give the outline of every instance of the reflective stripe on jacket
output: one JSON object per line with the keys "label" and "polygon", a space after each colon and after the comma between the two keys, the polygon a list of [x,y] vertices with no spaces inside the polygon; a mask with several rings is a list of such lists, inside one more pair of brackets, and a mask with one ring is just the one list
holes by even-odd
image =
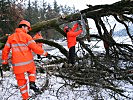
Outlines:
{"label": "reflective stripe on jacket", "polygon": [[74,31],[78,28],[78,24],[76,24],[78,23],[74,24],[73,28],[68,32],[67,33],[67,40],[68,44],[67,42],[68,48],[72,48],[71,47],[76,45],[76,37],[83,32],[81,31],[83,30]]}
{"label": "reflective stripe on jacket", "polygon": [[[15,71],[14,69],[15,72],[13,73],[17,73],[22,72],[27,70],[25,68],[19,68],[21,65],[21,67],[32,63],[32,65],[34,65],[33,60],[33,58],[32,51],[36,53],[41,55],[42,54],[44,53],[44,50],[38,46],[37,45],[30,35],[27,34],[25,30],[21,28],[17,28],[13,34],[9,36],[4,48],[2,51],[2,60],[6,60],[8,59],[8,55],[10,51],[11,48],[12,54],[12,63],[15,68],[14,67]],[[19,70],[21,69],[21,71]]]}

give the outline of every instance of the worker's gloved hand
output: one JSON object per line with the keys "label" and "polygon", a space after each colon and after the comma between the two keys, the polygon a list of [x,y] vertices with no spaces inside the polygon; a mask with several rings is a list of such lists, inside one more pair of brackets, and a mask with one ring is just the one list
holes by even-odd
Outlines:
{"label": "worker's gloved hand", "polygon": [[48,54],[48,52],[44,52],[43,55],[43,56],[47,56]]}
{"label": "worker's gloved hand", "polygon": [[51,59],[52,58],[50,54],[49,53],[46,57],[49,59]]}
{"label": "worker's gloved hand", "polygon": [[9,65],[7,64],[2,64],[2,70],[5,71],[9,71],[10,69]]}
{"label": "worker's gloved hand", "polygon": [[41,57],[38,53],[37,55],[37,58],[40,59],[41,59]]}

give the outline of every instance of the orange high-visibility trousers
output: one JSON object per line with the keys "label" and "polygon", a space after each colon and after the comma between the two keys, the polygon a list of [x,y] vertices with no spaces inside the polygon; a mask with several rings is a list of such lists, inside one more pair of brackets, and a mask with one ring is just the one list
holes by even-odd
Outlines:
{"label": "orange high-visibility trousers", "polygon": [[[20,90],[20,92],[22,96],[23,100],[25,100],[29,98],[28,90],[27,81],[25,77],[25,74],[23,73],[19,73],[21,74],[15,74],[18,86]],[[33,81],[31,82],[35,82],[36,76],[35,77],[36,72],[36,68],[34,66],[33,69],[32,69],[28,71],[27,70],[29,81],[29,82]]]}

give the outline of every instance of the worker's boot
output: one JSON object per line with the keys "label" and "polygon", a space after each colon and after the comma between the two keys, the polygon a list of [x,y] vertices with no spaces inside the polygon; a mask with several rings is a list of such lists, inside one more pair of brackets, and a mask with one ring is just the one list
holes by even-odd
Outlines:
{"label": "worker's boot", "polygon": [[36,86],[35,82],[30,82],[29,86],[30,84],[30,89],[32,89],[35,93],[39,93],[40,92],[38,87]]}

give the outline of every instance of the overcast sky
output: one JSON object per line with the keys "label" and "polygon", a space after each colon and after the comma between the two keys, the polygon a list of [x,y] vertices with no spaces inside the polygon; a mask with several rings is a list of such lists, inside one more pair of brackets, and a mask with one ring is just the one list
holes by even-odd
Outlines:
{"label": "overcast sky", "polygon": [[[94,5],[105,4],[111,4],[122,0],[56,0],[59,5],[61,4],[62,5],[66,5],[72,7],[74,6],[72,5],[74,5],[76,9],[82,10],[86,8],[87,8],[86,4],[90,5]],[[53,0],[46,0],[47,2],[52,3],[55,1]],[[40,1],[41,1],[42,0],[40,0]]]}
{"label": "overcast sky", "polygon": [[[94,5],[107,4],[111,4],[122,0],[56,0],[59,6],[60,5],[64,5],[62,6],[66,5],[71,7],[75,6],[76,9],[82,10],[86,8],[87,8],[86,4],[90,5]],[[54,1],[55,0],[44,0],[44,2],[50,3],[52,5]],[[19,2],[27,1],[29,0],[16,0]],[[42,4],[43,0],[37,0],[38,2]],[[31,0],[31,2],[35,1],[36,0]]]}

